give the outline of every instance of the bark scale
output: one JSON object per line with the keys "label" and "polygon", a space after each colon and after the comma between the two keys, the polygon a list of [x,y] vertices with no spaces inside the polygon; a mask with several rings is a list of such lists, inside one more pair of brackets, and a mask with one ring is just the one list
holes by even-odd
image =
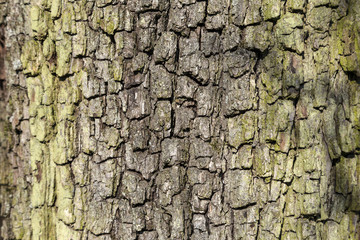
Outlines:
{"label": "bark scale", "polygon": [[187,0],[30,0],[0,1],[0,53],[5,61],[4,68],[0,60],[0,146],[1,166],[0,170],[1,238],[8,239],[358,239],[360,203],[360,84],[360,4],[355,0],[209,0],[205,1]]}

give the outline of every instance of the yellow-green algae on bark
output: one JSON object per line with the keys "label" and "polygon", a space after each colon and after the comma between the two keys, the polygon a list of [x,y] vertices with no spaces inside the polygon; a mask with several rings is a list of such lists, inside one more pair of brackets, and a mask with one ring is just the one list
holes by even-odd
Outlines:
{"label": "yellow-green algae on bark", "polygon": [[[9,155],[14,159],[0,192],[6,204],[1,205],[7,228],[0,234],[6,239],[350,239],[359,238],[359,139],[360,133],[359,116],[359,5],[356,0],[255,0],[212,0],[208,1],[184,0],[165,1],[81,0],[42,0],[5,2],[0,0],[0,7],[7,7],[7,57],[9,102],[6,134],[0,136],[2,140],[13,133]],[[15,11],[22,12],[25,20],[16,27]],[[13,193],[13,197],[4,197],[7,191]]]}

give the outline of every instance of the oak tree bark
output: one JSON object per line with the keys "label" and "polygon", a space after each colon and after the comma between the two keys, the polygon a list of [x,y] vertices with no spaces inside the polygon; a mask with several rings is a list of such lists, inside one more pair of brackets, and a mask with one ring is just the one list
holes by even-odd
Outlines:
{"label": "oak tree bark", "polygon": [[0,234],[2,239],[220,239],[359,239],[360,186],[360,5],[356,0],[85,0],[0,0]]}

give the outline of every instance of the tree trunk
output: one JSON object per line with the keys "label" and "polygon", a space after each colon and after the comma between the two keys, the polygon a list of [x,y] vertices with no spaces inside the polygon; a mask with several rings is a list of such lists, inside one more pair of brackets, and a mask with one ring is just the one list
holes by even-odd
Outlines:
{"label": "tree trunk", "polygon": [[0,0],[0,231],[2,239],[125,239],[265,239],[360,239],[360,5],[357,0],[170,0]]}

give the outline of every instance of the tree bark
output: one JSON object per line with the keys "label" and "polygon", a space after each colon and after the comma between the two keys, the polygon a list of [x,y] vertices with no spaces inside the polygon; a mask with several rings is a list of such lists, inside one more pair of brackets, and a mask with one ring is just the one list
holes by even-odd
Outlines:
{"label": "tree bark", "polygon": [[360,222],[360,5],[357,0],[148,0],[0,0],[0,234],[2,239],[147,239],[360,239]]}

